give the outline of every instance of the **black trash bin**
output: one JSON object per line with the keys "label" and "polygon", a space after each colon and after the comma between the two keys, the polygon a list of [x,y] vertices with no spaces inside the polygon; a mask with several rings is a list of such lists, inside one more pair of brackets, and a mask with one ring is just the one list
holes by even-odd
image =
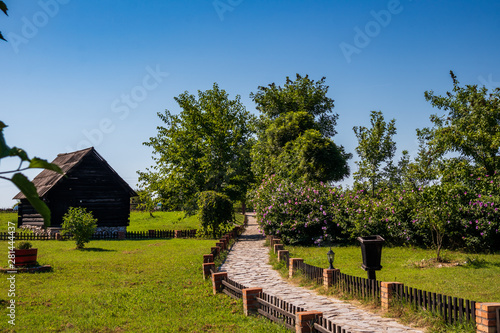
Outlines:
{"label": "black trash bin", "polygon": [[368,272],[368,279],[375,279],[375,270],[382,270],[381,261],[382,246],[385,241],[381,236],[377,235],[371,235],[373,236],[359,237],[357,238],[361,245],[363,263],[361,267]]}

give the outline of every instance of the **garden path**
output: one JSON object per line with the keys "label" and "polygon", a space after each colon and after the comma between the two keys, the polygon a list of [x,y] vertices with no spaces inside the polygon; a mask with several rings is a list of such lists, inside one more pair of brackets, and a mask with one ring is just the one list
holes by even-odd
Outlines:
{"label": "garden path", "polygon": [[247,228],[232,248],[220,270],[227,272],[229,278],[248,287],[255,287],[262,288],[265,293],[278,297],[296,306],[302,307],[308,310],[314,310],[323,312],[323,316],[340,326],[348,331],[360,333],[377,332],[392,333],[401,332],[416,333],[421,331],[401,324],[392,319],[382,317],[360,309],[344,301],[318,294],[312,290],[292,285],[285,280],[268,264],[269,258],[269,248],[264,246],[265,239],[260,233],[256,219],[253,215],[249,215]]}

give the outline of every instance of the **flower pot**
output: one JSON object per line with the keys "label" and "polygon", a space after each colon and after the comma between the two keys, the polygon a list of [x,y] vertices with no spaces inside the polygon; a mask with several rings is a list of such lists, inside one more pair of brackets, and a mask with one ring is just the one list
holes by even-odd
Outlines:
{"label": "flower pot", "polygon": [[36,248],[32,249],[14,249],[13,251],[9,251],[9,253],[14,255],[15,256],[14,261],[15,259],[15,266],[20,266],[35,265],[37,262],[37,250]]}

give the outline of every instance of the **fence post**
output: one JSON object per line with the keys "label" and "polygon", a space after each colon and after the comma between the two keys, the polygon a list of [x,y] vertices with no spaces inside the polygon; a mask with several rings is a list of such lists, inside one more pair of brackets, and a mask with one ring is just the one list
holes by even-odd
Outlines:
{"label": "fence post", "polygon": [[217,292],[221,290],[223,285],[222,282],[223,280],[227,279],[227,272],[219,272],[217,273],[213,273],[211,277],[212,281],[213,289],[213,293],[214,295],[218,293]]}
{"label": "fence post", "polygon": [[272,239],[271,248],[274,248],[274,245],[279,244],[281,244],[281,239],[279,238],[275,238],[273,237]]}
{"label": "fence post", "polygon": [[278,261],[280,261],[284,259],[289,253],[287,250],[280,250],[277,252],[278,256]]}
{"label": "fence post", "polygon": [[216,243],[216,247],[217,245],[220,249],[220,251],[224,251],[225,250],[225,246],[224,242],[219,241],[219,242]]}
{"label": "fence post", "polygon": [[394,296],[394,291],[396,287],[397,286],[401,286],[404,284],[397,282],[381,282],[381,291],[380,289],[381,297],[381,307],[387,311],[390,307],[390,303]]}
{"label": "fence post", "polygon": [[476,308],[475,312],[476,316],[476,332],[481,333],[500,333],[497,328],[498,327],[497,322],[498,319],[496,313],[497,309],[500,309],[500,303],[476,303]]}
{"label": "fence post", "polygon": [[211,275],[211,270],[214,270],[215,272],[215,264],[212,262],[208,263],[203,263],[203,278],[204,280]]}
{"label": "fence post", "polygon": [[247,316],[252,313],[256,313],[257,312],[259,307],[259,303],[257,302],[257,298],[262,292],[262,288],[248,288],[246,289],[242,289],[243,297],[244,314]]}
{"label": "fence post", "polygon": [[148,237],[151,238],[157,238],[155,237],[156,235],[155,230],[148,230]]}
{"label": "fence post", "polygon": [[304,260],[301,258],[290,258],[289,261],[289,278],[292,278],[294,274],[295,271],[294,266],[295,266],[299,263],[303,263]]}
{"label": "fence post", "polygon": [[323,313],[318,311],[306,311],[302,312],[297,312],[296,315],[295,325],[295,329],[297,333],[308,333],[315,332],[314,325],[315,322],[319,319],[323,317]]}
{"label": "fence post", "polygon": [[274,251],[275,255],[278,251],[285,249],[284,248],[283,244],[274,244]]}
{"label": "fence post", "polygon": [[119,231],[118,234],[118,239],[120,240],[124,240],[126,237],[126,232],[122,231]]}
{"label": "fence post", "polygon": [[340,272],[340,269],[323,269],[323,282],[324,288],[328,290],[331,286],[333,286],[336,281],[334,280],[337,273],[338,272]]}
{"label": "fence post", "polygon": [[221,250],[220,247],[216,246],[215,247],[211,247],[211,251],[212,253],[215,249],[216,253],[215,255],[218,256]]}
{"label": "fence post", "polygon": [[181,230],[175,230],[174,233],[174,238],[181,238]]}
{"label": "fence post", "polygon": [[213,254],[206,254],[208,255],[203,255],[203,263],[210,263],[214,262]]}

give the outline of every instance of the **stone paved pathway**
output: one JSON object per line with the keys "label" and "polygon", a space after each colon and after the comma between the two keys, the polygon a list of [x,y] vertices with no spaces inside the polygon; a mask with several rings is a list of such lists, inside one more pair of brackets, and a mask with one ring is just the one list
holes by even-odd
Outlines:
{"label": "stone paved pathway", "polygon": [[268,254],[269,248],[264,246],[265,239],[259,232],[258,226],[254,216],[249,216],[248,226],[246,230],[234,245],[220,270],[228,273],[229,278],[248,287],[261,287],[265,293],[276,296],[296,306],[300,306],[308,310],[323,311],[323,316],[347,330],[358,333],[379,332],[392,333],[401,332],[416,333],[421,331],[403,325],[390,318],[384,318],[359,309],[343,301],[330,297],[322,296],[311,290],[291,285],[285,280],[268,264],[269,258]]}

